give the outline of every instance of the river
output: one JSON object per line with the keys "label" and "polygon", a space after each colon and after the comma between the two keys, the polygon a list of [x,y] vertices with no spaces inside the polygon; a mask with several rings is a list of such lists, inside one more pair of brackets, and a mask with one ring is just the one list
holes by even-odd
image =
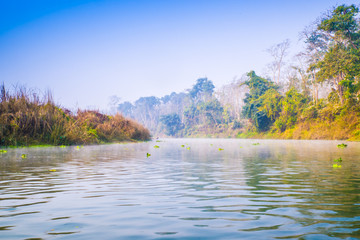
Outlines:
{"label": "river", "polygon": [[[155,142],[102,145],[78,147],[74,146],[62,148],[58,147],[8,149],[7,153],[0,154],[0,239],[173,239],[360,239],[360,143],[348,142],[346,149],[336,147],[341,141],[256,140],[226,139],[163,139]],[[333,162],[341,157],[342,162]]]}

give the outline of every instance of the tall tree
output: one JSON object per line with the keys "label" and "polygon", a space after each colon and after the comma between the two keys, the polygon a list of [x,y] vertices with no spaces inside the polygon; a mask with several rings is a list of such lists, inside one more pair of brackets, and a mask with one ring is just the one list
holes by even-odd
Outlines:
{"label": "tall tree", "polygon": [[209,80],[206,78],[199,78],[194,86],[189,90],[189,94],[192,99],[194,99],[194,101],[204,101],[210,98],[211,98],[212,95],[215,87],[211,80]]}
{"label": "tall tree", "polygon": [[323,17],[320,24],[318,26],[318,30],[324,33],[329,38],[328,49],[323,58],[316,65],[319,69],[317,75],[320,81],[331,81],[333,84],[338,95],[341,106],[344,102],[344,91],[354,83],[354,78],[359,76],[360,70],[360,53],[359,49],[360,43],[359,21],[356,17],[360,10],[354,5],[347,6],[345,5],[340,5],[331,12]]}
{"label": "tall tree", "polygon": [[244,100],[245,105],[243,107],[243,112],[242,110],[243,115],[251,120],[258,131],[264,131],[268,130],[271,125],[275,120],[270,116],[266,110],[266,108],[262,108],[264,100],[263,96],[270,91],[274,94],[278,91],[272,91],[278,88],[274,83],[267,80],[259,76],[253,71],[248,73],[249,80],[246,81],[242,84],[248,86],[249,90]]}
{"label": "tall tree", "polygon": [[305,28],[301,35],[305,39],[306,47],[303,52],[299,53],[297,58],[299,63],[303,66],[302,68],[306,69],[310,83],[312,95],[313,103],[316,104],[318,103],[319,93],[319,80],[317,77],[317,73],[319,70],[317,63],[323,59],[326,52],[328,48],[328,36],[324,33],[318,30],[319,23],[315,23]]}
{"label": "tall tree", "polygon": [[278,44],[276,44],[267,49],[267,52],[273,57],[274,61],[270,64],[270,68],[272,69],[273,73],[273,81],[279,84],[281,75],[281,69],[284,64],[284,59],[286,56],[288,52],[288,50],[290,46],[290,41],[291,40],[287,39],[286,40]]}
{"label": "tall tree", "polygon": [[160,122],[164,125],[165,129],[165,133],[168,135],[173,136],[180,130],[181,130],[182,126],[180,118],[178,114],[174,113],[172,114],[162,115],[160,118]]}

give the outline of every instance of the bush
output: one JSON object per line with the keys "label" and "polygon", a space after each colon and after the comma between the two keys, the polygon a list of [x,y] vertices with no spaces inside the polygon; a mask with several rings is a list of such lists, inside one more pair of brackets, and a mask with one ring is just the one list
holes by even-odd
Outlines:
{"label": "bush", "polygon": [[29,91],[24,88],[15,89],[11,93],[1,84],[0,109],[0,145],[5,146],[11,145],[16,146],[35,144],[50,144],[54,145],[87,144],[103,142],[130,140],[150,140],[150,135],[149,131],[139,124],[120,115],[110,116],[102,114],[97,111],[87,111],[78,110],[77,115],[72,115],[69,110],[62,109],[55,105],[49,93],[41,100],[38,93],[33,91]]}

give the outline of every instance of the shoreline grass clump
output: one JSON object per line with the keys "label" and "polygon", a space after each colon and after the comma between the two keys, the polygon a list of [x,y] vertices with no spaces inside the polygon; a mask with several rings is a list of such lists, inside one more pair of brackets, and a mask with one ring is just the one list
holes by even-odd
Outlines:
{"label": "shoreline grass clump", "polygon": [[41,99],[39,92],[27,90],[23,87],[14,88],[14,91],[8,91],[3,83],[0,87],[0,146],[24,146],[44,144],[57,145],[92,144],[125,141],[143,141],[150,140],[150,134],[149,130],[133,120],[128,119],[119,114],[112,116],[103,114],[96,110],[78,110],[76,114],[66,109],[63,109],[54,103],[51,93],[49,92]]}

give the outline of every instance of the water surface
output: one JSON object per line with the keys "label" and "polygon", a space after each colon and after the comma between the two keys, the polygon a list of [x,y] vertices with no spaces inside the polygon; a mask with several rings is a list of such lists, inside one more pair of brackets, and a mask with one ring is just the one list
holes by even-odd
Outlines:
{"label": "water surface", "polygon": [[[350,142],[345,150],[337,148],[338,141],[235,140],[231,139],[164,139],[160,142],[87,146],[81,148],[65,147],[9,149],[7,153],[0,155],[0,239],[360,239],[360,143]],[[333,168],[334,159],[343,158],[340,168]],[[28,154],[26,159],[21,158],[21,154]]]}

